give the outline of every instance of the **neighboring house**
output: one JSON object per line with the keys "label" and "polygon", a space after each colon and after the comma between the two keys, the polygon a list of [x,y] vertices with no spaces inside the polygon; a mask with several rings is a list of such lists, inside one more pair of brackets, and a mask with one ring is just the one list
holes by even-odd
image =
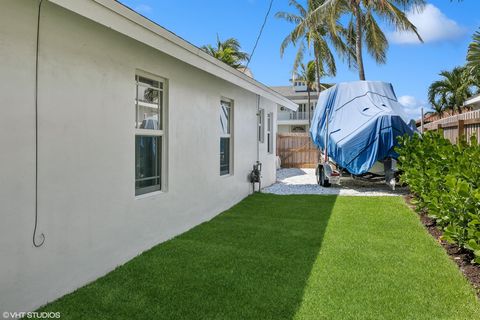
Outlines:
{"label": "neighboring house", "polygon": [[304,81],[298,80],[294,80],[290,86],[276,86],[270,87],[275,91],[294,102],[298,105],[298,110],[294,111],[279,105],[277,112],[277,117],[278,133],[299,132],[308,132],[309,126],[309,116],[311,120],[318,99],[318,95],[315,90],[310,93],[311,99],[309,112],[308,101],[307,88]]}
{"label": "neighboring house", "polygon": [[[0,312],[29,311],[57,298],[103,275],[144,251],[209,219],[235,204],[253,191],[247,177],[257,159],[263,163],[263,187],[276,180],[275,131],[278,106],[294,110],[296,105],[275,91],[223,63],[114,0],[3,0],[0,12],[0,151]],[[37,55],[37,21],[41,2],[39,38]]]}
{"label": "neighboring house", "polygon": [[475,110],[480,109],[480,93],[473,96],[466,101],[464,105],[471,110]]}
{"label": "neighboring house", "polygon": [[[431,112],[430,112],[424,115],[424,119],[423,120],[424,124],[425,124],[440,120],[440,119],[444,119],[448,117],[459,115],[459,111],[454,111],[448,110],[443,113],[441,118],[438,114]],[[464,113],[475,110],[479,110],[480,108],[480,94],[478,94],[473,96],[466,100],[463,107],[462,108],[462,113]],[[421,120],[420,118],[416,120],[417,127],[421,126]]]}

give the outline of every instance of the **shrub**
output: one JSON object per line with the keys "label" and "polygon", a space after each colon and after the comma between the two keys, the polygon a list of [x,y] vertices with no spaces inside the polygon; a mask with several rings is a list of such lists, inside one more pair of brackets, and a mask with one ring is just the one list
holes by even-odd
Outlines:
{"label": "shrub", "polygon": [[416,135],[412,137],[406,136],[399,138],[399,145],[396,150],[399,154],[399,165],[402,172],[401,181],[409,185],[410,189],[414,196],[414,202],[419,210],[426,211],[429,216],[435,220],[437,224],[443,231],[443,238],[451,243],[457,243],[460,247],[470,250],[474,253],[474,261],[480,264],[480,148],[475,137],[471,139],[470,144],[463,140],[454,145],[437,132],[429,131],[422,136]]}

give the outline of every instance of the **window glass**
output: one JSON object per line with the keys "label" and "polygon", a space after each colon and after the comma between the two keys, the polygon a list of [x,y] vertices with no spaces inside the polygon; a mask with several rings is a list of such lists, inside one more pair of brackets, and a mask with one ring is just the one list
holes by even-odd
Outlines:
{"label": "window glass", "polygon": [[268,113],[267,118],[267,152],[269,153],[273,153],[273,113]]}
{"label": "window glass", "polygon": [[136,78],[140,85],[148,86],[156,88],[163,88],[162,83],[156,80],[145,78],[147,77],[137,76]]}
{"label": "window glass", "polygon": [[[163,90],[157,89],[164,86],[160,81],[151,80],[141,77],[137,77],[137,87],[135,104],[136,106],[136,128],[158,130],[162,130],[161,122],[163,99]],[[145,82],[149,82],[150,84],[159,87],[155,88],[146,86]],[[144,82],[140,82],[141,78]]]}
{"label": "window glass", "polygon": [[258,120],[258,137],[259,141],[263,143],[264,141],[264,109],[260,109],[259,111]]}
{"label": "window glass", "polygon": [[232,115],[232,103],[227,101],[221,101],[220,110],[220,175],[225,175],[231,173],[231,155],[232,143],[231,139]]}
{"label": "window glass", "polygon": [[228,137],[221,137],[220,140],[220,173],[221,175],[225,175],[230,173],[230,138]]}
{"label": "window glass", "polygon": [[221,104],[220,120],[221,132],[223,134],[230,134],[230,114],[231,110],[230,103],[222,101]]}
{"label": "window glass", "polygon": [[161,136],[141,136],[137,135],[135,138],[135,162],[136,166],[135,169],[135,185],[137,190],[136,194],[140,194],[153,191],[160,190],[161,180],[161,159],[160,155],[161,151]]}
{"label": "window glass", "polygon": [[[164,98],[163,93],[164,83],[159,79],[152,79],[142,76],[137,75],[135,78],[136,89],[135,98],[135,115],[136,119],[135,144],[135,195],[139,195],[160,190],[162,189],[162,163],[164,134],[163,129],[163,110]],[[145,130],[151,130],[147,134]]]}

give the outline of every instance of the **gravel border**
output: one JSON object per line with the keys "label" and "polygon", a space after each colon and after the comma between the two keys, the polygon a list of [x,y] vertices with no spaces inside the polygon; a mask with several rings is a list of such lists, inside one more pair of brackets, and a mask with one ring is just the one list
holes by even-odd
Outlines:
{"label": "gravel border", "polygon": [[263,188],[262,192],[282,195],[295,194],[308,194],[331,195],[366,196],[401,196],[409,193],[407,187],[398,187],[393,191],[383,182],[374,182],[358,179],[354,179],[350,177],[341,177],[341,185],[333,185],[328,188],[319,186],[316,181],[315,169],[284,168],[277,170],[277,182],[270,186]]}

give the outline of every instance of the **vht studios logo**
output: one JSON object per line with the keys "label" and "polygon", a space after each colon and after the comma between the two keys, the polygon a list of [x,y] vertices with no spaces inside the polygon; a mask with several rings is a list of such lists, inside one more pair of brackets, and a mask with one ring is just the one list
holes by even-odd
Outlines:
{"label": "vht studios logo", "polygon": [[61,318],[61,316],[60,312],[3,312],[3,315],[2,313],[4,319],[18,319],[22,318],[31,319],[57,319]]}

